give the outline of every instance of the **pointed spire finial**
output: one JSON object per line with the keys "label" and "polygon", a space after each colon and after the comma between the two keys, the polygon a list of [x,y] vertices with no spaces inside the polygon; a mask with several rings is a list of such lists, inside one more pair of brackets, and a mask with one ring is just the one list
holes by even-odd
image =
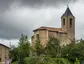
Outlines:
{"label": "pointed spire finial", "polygon": [[62,16],[62,17],[65,16],[73,16],[72,12],[70,10],[68,5],[67,4],[67,8],[65,12]]}
{"label": "pointed spire finial", "polygon": [[69,7],[68,3],[67,5],[67,9]]}
{"label": "pointed spire finial", "polygon": [[68,0],[67,7],[69,7],[70,1],[71,0]]}

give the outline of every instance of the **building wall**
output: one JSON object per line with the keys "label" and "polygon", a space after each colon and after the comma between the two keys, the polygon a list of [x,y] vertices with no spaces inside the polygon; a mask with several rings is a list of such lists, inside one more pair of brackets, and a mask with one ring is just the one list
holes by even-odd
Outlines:
{"label": "building wall", "polygon": [[71,43],[71,41],[68,37],[67,34],[60,34],[59,38],[61,46],[62,45],[66,45]]}
{"label": "building wall", "polygon": [[[64,16],[61,18],[61,25],[62,31],[63,29],[66,33],[67,32],[68,22],[67,23],[68,18]],[[63,19],[65,19],[65,25],[63,25]]]}
{"label": "building wall", "polygon": [[[2,47],[0,46],[0,59],[2,58]],[[1,60],[0,61],[1,61]]]}
{"label": "building wall", "polygon": [[64,45],[72,43],[71,42],[70,38],[68,38],[68,35],[64,33],[60,33],[59,31],[59,33],[54,31],[43,30],[40,30],[35,32],[34,31],[34,35],[32,39],[33,45],[35,43],[37,39],[36,35],[39,34],[40,41],[42,45],[46,46],[47,40],[48,42],[49,37],[55,37],[59,40],[61,45]]}
{"label": "building wall", "polygon": [[36,35],[39,34],[39,31],[35,31],[33,36],[32,39],[32,44],[34,45],[35,44],[37,40]]}
{"label": "building wall", "polygon": [[72,43],[71,42],[71,40],[69,39],[67,34],[63,33],[54,32],[50,32],[48,33],[49,37],[55,37],[60,41],[60,45],[64,45]]}
{"label": "building wall", "polygon": [[32,41],[33,45],[36,41],[38,41],[37,37],[36,37],[38,33],[39,35],[39,39],[41,43],[41,44],[45,46],[47,42],[48,38],[48,31],[46,30],[37,30],[39,31],[35,31],[33,36]]}
{"label": "building wall", "polygon": [[50,37],[57,37],[58,35],[58,33],[53,31],[48,31],[49,38]]}
{"label": "building wall", "polygon": [[[61,19],[61,26],[62,30],[66,32],[67,34],[67,38],[72,41],[76,40],[75,39],[75,17],[71,16],[65,17],[67,16],[63,16]],[[72,27],[70,24],[70,19],[72,19]],[[65,25],[63,25],[63,19],[65,19]],[[70,26],[71,26],[71,27],[70,28]]]}
{"label": "building wall", "polygon": [[[69,16],[68,19],[68,28],[67,33],[69,34],[67,34],[70,39],[75,40],[75,18],[73,16]],[[70,27],[70,17],[72,20],[72,27]]]}
{"label": "building wall", "polygon": [[44,45],[45,46],[48,40],[48,31],[46,30],[40,30],[39,32],[40,40],[43,46]]}
{"label": "building wall", "polygon": [[5,58],[8,59],[9,57],[9,49],[6,47],[0,45],[0,54],[1,62],[5,62]]}

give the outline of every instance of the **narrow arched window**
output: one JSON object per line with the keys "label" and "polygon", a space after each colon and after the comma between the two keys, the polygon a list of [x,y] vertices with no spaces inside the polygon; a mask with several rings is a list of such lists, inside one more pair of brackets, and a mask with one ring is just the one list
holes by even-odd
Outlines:
{"label": "narrow arched window", "polygon": [[38,33],[36,36],[37,40],[40,40],[39,35]]}
{"label": "narrow arched window", "polygon": [[65,19],[63,19],[63,25],[65,25]]}
{"label": "narrow arched window", "polygon": [[72,27],[72,19],[70,17],[70,27]]}

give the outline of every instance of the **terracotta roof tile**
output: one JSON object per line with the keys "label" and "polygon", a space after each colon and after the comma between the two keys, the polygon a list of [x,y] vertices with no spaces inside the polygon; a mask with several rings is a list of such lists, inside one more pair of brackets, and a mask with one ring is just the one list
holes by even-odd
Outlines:
{"label": "terracotta roof tile", "polygon": [[63,28],[59,28],[49,27],[41,26],[43,27],[40,27],[32,31],[43,30],[54,31],[62,33],[66,33],[61,29]]}

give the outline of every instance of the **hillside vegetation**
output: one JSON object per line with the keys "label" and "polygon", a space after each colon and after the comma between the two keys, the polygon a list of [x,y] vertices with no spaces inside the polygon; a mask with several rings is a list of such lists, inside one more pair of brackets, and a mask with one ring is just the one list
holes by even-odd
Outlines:
{"label": "hillside vegetation", "polygon": [[28,37],[22,34],[20,40],[19,39],[19,43],[18,47],[13,47],[15,46],[11,47],[10,53],[10,57],[12,57],[13,61],[13,62],[17,62],[12,64],[18,64],[16,63],[21,64],[79,64],[83,62],[84,60],[84,40],[81,39],[80,41],[77,42],[79,43],[73,42],[71,44],[64,46],[60,46],[60,42],[57,38],[53,37],[50,37],[50,38],[47,43],[46,46],[47,47],[42,46],[40,41],[36,41],[34,45],[30,45],[30,42],[28,41]]}

